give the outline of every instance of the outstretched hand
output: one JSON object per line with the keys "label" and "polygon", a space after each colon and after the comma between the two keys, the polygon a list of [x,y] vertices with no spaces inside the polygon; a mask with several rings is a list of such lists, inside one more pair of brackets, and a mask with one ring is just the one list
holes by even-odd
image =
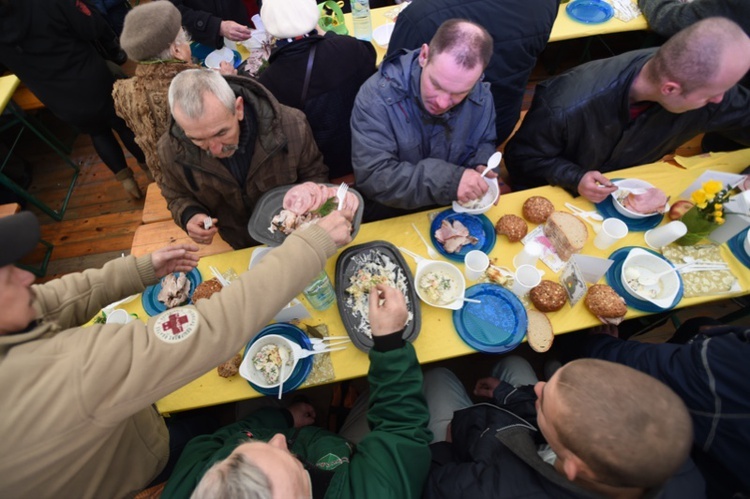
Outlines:
{"label": "outstretched hand", "polygon": [[375,287],[371,288],[369,299],[369,319],[373,336],[384,336],[402,330],[404,327],[408,318],[408,311],[403,293],[397,289],[384,284],[379,284]]}
{"label": "outstretched hand", "polygon": [[579,194],[588,200],[594,203],[598,203],[602,201],[619,188],[599,171],[589,171],[580,179],[577,189]]}
{"label": "outstretched hand", "polygon": [[311,404],[304,402],[294,402],[287,409],[292,415],[294,422],[294,427],[297,428],[313,425],[315,421],[316,413],[314,408]]}
{"label": "outstretched hand", "polygon": [[160,278],[168,274],[175,272],[188,272],[197,266],[199,259],[198,255],[194,254],[199,250],[197,246],[190,244],[182,244],[165,247],[155,251],[151,255],[152,263],[156,276]]}
{"label": "outstretched hand", "polygon": [[493,398],[494,391],[500,383],[499,379],[492,377],[488,377],[486,378],[482,378],[477,381],[473,392],[475,396],[483,397],[488,398]]}

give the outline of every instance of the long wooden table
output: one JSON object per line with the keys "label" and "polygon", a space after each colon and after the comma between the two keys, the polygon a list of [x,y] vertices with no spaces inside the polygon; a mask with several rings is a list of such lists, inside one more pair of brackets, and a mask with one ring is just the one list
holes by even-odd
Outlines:
{"label": "long wooden table", "polygon": [[[738,172],[750,163],[750,148],[738,152],[691,158],[683,162],[688,168],[681,168],[668,163],[656,163],[611,173],[610,178],[625,177],[643,179],[663,189],[675,199],[702,173],[707,170]],[[170,413],[261,396],[238,376],[229,379],[220,378],[213,370],[156,403],[161,413]],[[422,318],[421,332],[414,344],[421,363],[427,363],[474,353],[456,334],[452,321],[451,311],[421,304]],[[427,251],[410,224],[415,222],[424,236],[428,234],[430,223],[428,216],[434,210],[363,225],[353,245],[376,240],[386,240],[425,256]],[[498,205],[486,214],[494,222],[506,213],[520,215],[523,202],[531,195],[541,195],[551,200],[557,208],[563,210],[566,201],[587,209],[593,208],[589,202],[580,198],[575,199],[561,188],[547,186],[529,190],[502,195]],[[580,301],[574,308],[567,306],[560,311],[548,314],[557,335],[597,325],[597,320]],[[331,357],[337,381],[366,375],[369,363],[366,355],[352,345],[345,350],[332,353]],[[239,273],[247,268],[253,248],[202,257],[198,267],[204,279],[212,277],[207,267],[213,265],[224,271],[230,267]],[[313,312],[312,318],[304,321],[308,325],[326,324],[331,335],[346,334],[336,306],[324,312]],[[500,265],[512,268],[512,259],[522,248],[521,243],[510,243],[501,235],[489,255]],[[645,246],[642,232],[632,232],[616,246],[604,251],[597,249],[593,244],[594,235],[590,231],[589,240],[581,253],[605,258],[620,246]],[[725,244],[721,250],[733,273],[738,276],[742,294],[750,293],[750,273],[731,253]],[[683,299],[677,307],[683,307],[727,298],[731,295]],[[137,299],[121,307],[144,319],[148,317]],[[329,260],[326,270],[333,280],[337,255]],[[627,319],[648,314],[629,308]],[[540,262],[537,267],[546,270],[546,278],[558,278]],[[416,266],[411,258],[405,257],[413,272]],[[304,297],[300,295],[300,300],[306,304]]]}
{"label": "long wooden table", "polygon": [[[578,38],[622,32],[646,30],[648,26],[646,19],[642,14],[636,18],[626,22],[621,21],[613,17],[605,23],[595,24],[586,24],[578,22],[569,17],[565,11],[568,4],[564,3],[559,6],[559,10],[551,31],[549,42],[554,42]],[[395,8],[392,6],[371,9],[372,30],[391,21],[384,15]],[[382,47],[373,41],[371,41],[377,52],[377,64],[379,65],[385,55],[387,48]],[[351,14],[347,12],[345,16],[345,22],[350,34],[353,35],[353,26]]]}

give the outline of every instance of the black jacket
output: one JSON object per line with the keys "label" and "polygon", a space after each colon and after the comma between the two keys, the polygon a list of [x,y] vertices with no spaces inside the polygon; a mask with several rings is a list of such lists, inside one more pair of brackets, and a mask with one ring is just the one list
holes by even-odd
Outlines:
{"label": "black jacket", "polygon": [[727,91],[722,102],[679,114],[672,113],[655,103],[631,122],[629,111],[629,90],[634,79],[657,49],[644,49],[585,64],[537,85],[531,107],[518,131],[507,145],[505,158],[512,186],[516,190],[545,185],[559,185],[576,194],[578,184],[586,172],[595,170],[606,172],[657,161],[700,133],[715,131],[732,131],[734,139],[750,147],[750,91],[738,85]]}
{"label": "black jacket", "polygon": [[76,126],[85,132],[114,117],[114,107],[111,95],[114,79],[104,60],[94,47],[93,42],[111,34],[111,30],[97,12],[81,1],[71,0],[9,0],[7,5],[0,4],[0,63],[16,74],[27,87],[53,112],[61,119]]}
{"label": "black jacket", "polygon": [[[453,443],[442,442],[431,445],[433,457],[431,470],[424,494],[425,498],[458,499],[552,498],[559,499],[600,497],[569,481],[537,455],[537,445],[545,442],[536,422],[535,396],[532,385],[516,388],[502,381],[493,394],[494,402],[480,404],[455,412],[451,425]],[[681,470],[660,490],[648,490],[645,497],[667,499],[683,499],[703,497],[704,483],[693,462],[689,459]]]}
{"label": "black jacket", "polygon": [[182,14],[182,23],[189,33],[194,41],[215,48],[223,48],[223,38],[219,31],[222,20],[230,20],[246,26],[251,27],[246,8],[242,0],[171,0]]}
{"label": "black jacket", "polygon": [[[376,53],[371,43],[329,32],[324,36],[315,34],[274,49],[269,59],[269,67],[258,77],[260,81],[282,104],[302,110],[308,119],[316,142],[323,155],[325,164],[329,167],[331,179],[352,173],[351,160],[351,129],[349,124],[354,101],[360,87],[375,71]],[[303,87],[310,51],[313,46],[316,48],[306,101],[301,100]]]}
{"label": "black jacket", "polygon": [[496,111],[497,144],[504,142],[512,132],[519,118],[526,84],[539,54],[546,46],[558,9],[558,0],[414,0],[398,17],[388,48],[388,57],[402,49],[417,49],[424,43],[428,43],[440,25],[448,19],[461,18],[481,24],[493,37],[493,54],[483,80],[490,83]]}

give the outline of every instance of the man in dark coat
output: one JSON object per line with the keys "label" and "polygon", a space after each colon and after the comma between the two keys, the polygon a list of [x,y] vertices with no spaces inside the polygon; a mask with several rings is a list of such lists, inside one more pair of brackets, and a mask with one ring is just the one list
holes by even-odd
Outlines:
{"label": "man in dark coat", "polygon": [[328,32],[322,37],[316,30],[319,14],[315,0],[264,0],[261,12],[262,20],[267,32],[277,39],[275,47],[269,59],[269,66],[261,74],[258,79],[282,104],[299,109],[305,113],[332,179],[351,174],[351,130],[349,122],[357,93],[360,87],[375,71],[376,53],[371,43],[348,36]]}
{"label": "man in dark coat", "polygon": [[493,38],[493,54],[484,74],[484,81],[490,83],[490,89],[493,96],[496,114],[497,144],[502,143],[510,136],[519,118],[526,85],[530,74],[536,64],[538,55],[546,46],[558,9],[558,0],[415,0],[399,14],[388,48],[387,57],[403,49],[414,50],[430,40],[444,20],[455,18],[467,19],[484,27]]}
{"label": "man in dark coat", "polygon": [[181,13],[184,27],[188,30],[193,40],[213,48],[221,48],[224,44],[224,38],[237,42],[249,39],[252,33],[249,27],[249,19],[247,10],[242,0],[171,0]]}
{"label": "man in dark coat", "polygon": [[514,190],[544,185],[558,185],[593,202],[600,202],[617,189],[602,173],[657,161],[698,134],[711,131],[732,131],[745,145],[750,145],[750,91],[736,84],[750,68],[750,39],[735,22],[723,18],[710,18],[694,24],[671,38],[660,48],[635,51],[588,63],[537,85],[531,107],[518,131],[507,145],[505,159]]}
{"label": "man in dark coat", "polygon": [[[528,362],[512,355],[499,362],[491,377],[478,380],[474,392],[476,396],[490,398],[489,402],[472,405],[461,383],[450,371],[439,369],[425,374],[425,393],[430,411],[430,427],[438,441],[432,444],[433,464],[425,492],[426,498],[527,498],[670,497],[675,498],[702,497],[703,480],[688,457],[692,430],[690,418],[682,400],[664,384],[633,369],[610,362],[584,359],[565,364],[546,383],[538,382]],[[452,419],[446,429],[446,415]],[[455,413],[448,412],[452,404]]]}

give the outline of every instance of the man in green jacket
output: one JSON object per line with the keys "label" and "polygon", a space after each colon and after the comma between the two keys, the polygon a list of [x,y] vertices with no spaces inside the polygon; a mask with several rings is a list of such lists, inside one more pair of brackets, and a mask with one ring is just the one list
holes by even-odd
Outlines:
{"label": "man in green jacket", "polygon": [[[413,347],[401,337],[407,317],[405,299],[398,290],[380,284],[370,294],[370,316],[374,345],[369,354],[371,363],[368,378],[370,386],[368,421],[371,431],[355,447],[344,437],[310,425],[313,419],[298,403],[287,410],[265,409],[209,435],[194,438],[187,446],[165,488],[162,498],[188,497],[194,489],[193,497],[238,497],[238,491],[253,489],[261,497],[285,498],[312,497],[340,498],[383,497],[407,498],[420,497],[430,464],[429,444],[433,435],[428,429],[429,414],[422,391],[422,375]],[[347,421],[344,426],[357,426]]]}

